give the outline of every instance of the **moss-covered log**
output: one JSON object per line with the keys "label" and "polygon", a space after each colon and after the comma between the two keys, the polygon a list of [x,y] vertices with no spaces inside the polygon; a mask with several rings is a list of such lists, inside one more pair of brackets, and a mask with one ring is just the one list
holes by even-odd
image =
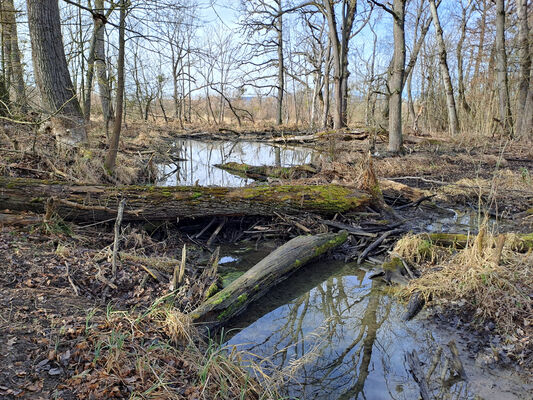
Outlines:
{"label": "moss-covered log", "polygon": [[261,181],[265,181],[269,178],[286,179],[296,179],[309,177],[317,173],[317,168],[310,164],[288,167],[262,166],[255,166],[243,163],[231,162],[221,164],[215,164],[216,167],[227,171],[235,175],[249,178]]}
{"label": "moss-covered log", "polygon": [[237,188],[211,187],[180,187],[122,186],[77,184],[33,179],[0,177],[0,209],[44,212],[48,198],[54,198],[54,206],[58,214],[65,219],[83,221],[103,220],[116,217],[118,201],[123,197],[128,201],[124,214],[124,220],[146,220],[151,221],[210,216],[272,215],[276,212],[291,214],[310,212],[327,215],[343,212],[354,211],[370,203],[372,198],[367,194],[352,188],[335,185],[294,185],[264,186]]}
{"label": "moss-covered log", "polygon": [[347,240],[348,234],[345,230],[338,233],[330,233],[311,236],[302,236],[296,237],[274,251],[224,289],[208,299],[194,311],[190,315],[195,322],[201,323],[211,328],[221,325],[240,313],[253,301],[258,299],[262,296],[272,287],[285,279],[303,265],[313,259],[321,255],[327,251],[340,245]]}

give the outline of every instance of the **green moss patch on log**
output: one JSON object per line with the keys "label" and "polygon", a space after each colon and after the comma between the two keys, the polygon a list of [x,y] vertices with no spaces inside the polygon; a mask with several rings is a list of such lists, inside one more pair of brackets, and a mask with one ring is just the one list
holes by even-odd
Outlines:
{"label": "green moss patch on log", "polygon": [[265,181],[269,178],[286,179],[293,179],[309,177],[317,173],[317,169],[313,166],[308,164],[290,167],[262,166],[255,166],[243,163],[231,162],[221,164],[217,164],[214,166],[236,175],[247,178],[251,178],[256,180]]}
{"label": "green moss patch on log", "polygon": [[338,233],[330,233],[311,236],[300,236],[291,240],[270,254],[224,289],[207,300],[189,315],[196,322],[211,328],[221,325],[244,310],[248,304],[264,295],[270,288],[287,278],[292,273],[311,260],[340,245],[346,241],[348,236],[346,230]]}
{"label": "green moss patch on log", "polygon": [[241,216],[246,215],[269,216],[276,212],[290,214],[306,212],[329,215],[341,212],[354,211],[372,202],[371,196],[354,188],[335,185],[295,185],[263,186],[239,188],[209,187],[185,187],[123,186],[76,184],[33,179],[0,177],[0,209],[8,209],[22,211],[44,212],[47,199],[54,198],[56,211],[63,219],[85,221],[99,221],[116,217],[118,203],[122,198],[126,198],[127,204],[124,214],[124,220],[147,220],[151,221],[174,220],[178,218],[191,218],[203,216]]}

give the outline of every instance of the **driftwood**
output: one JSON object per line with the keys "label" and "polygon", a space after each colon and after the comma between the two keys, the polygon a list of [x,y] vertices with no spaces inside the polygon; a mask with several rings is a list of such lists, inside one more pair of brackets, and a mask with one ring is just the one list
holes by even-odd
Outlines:
{"label": "driftwood", "polygon": [[311,236],[302,236],[296,237],[274,251],[224,289],[211,297],[190,314],[191,318],[196,322],[211,328],[221,325],[242,312],[251,302],[260,298],[272,287],[285,279],[303,265],[311,260],[340,245],[347,240],[348,234],[345,230],[338,233],[330,233]]}
{"label": "driftwood", "polygon": [[55,212],[64,219],[82,221],[101,221],[116,217],[118,199],[127,198],[127,206],[124,212],[124,221],[139,220],[157,221],[210,216],[270,216],[277,212],[285,214],[298,214],[304,212],[311,212],[323,215],[330,215],[358,210],[372,202],[371,195],[352,188],[336,185],[288,185],[235,188],[213,187],[179,187],[123,186],[78,184],[30,179],[0,177],[0,209],[23,211],[44,212],[47,198],[54,198]]}

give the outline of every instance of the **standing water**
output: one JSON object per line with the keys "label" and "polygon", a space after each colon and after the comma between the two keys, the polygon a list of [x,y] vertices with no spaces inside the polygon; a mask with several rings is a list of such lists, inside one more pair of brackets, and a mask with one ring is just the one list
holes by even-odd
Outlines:
{"label": "standing water", "polygon": [[272,165],[286,167],[304,164],[316,161],[318,154],[313,150],[301,147],[281,147],[262,143],[242,141],[237,142],[221,141],[205,141],[186,139],[174,141],[174,147],[171,153],[176,162],[162,164],[158,166],[160,179],[158,184],[162,186],[175,186],[179,185],[188,186],[197,184],[201,186],[218,186],[235,187],[244,186],[254,180],[239,177],[215,167],[215,165],[230,162],[246,163],[253,165]]}

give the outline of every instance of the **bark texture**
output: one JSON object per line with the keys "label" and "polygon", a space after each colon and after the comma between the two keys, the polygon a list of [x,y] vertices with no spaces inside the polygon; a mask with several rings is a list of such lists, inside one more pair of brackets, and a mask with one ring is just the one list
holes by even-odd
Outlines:
{"label": "bark texture", "polygon": [[389,138],[388,151],[396,153],[401,151],[403,142],[402,133],[402,92],[404,79],[406,54],[404,25],[405,21],[405,6],[406,0],[394,0],[393,4],[394,22],[393,34],[394,36],[394,50],[392,70],[392,75],[390,81],[389,114]]}
{"label": "bark texture", "polygon": [[500,123],[503,130],[504,134],[512,136],[512,131],[513,125],[510,106],[507,66],[507,58],[505,42],[505,0],[496,0],[496,38],[495,42],[496,50],[496,59],[497,81],[499,101],[499,111]]}
{"label": "bark texture", "polygon": [[276,212],[290,214],[309,212],[326,215],[357,210],[371,203],[371,195],[352,188],[334,185],[289,185],[234,188],[212,187],[171,187],[84,185],[19,178],[13,179],[0,177],[0,209],[43,212],[48,198],[56,198],[57,213],[65,219],[81,221],[100,221],[116,217],[117,205],[121,198],[126,198],[128,205],[124,213],[124,220],[146,220],[150,221],[163,220],[174,221],[178,218],[190,218],[208,216],[234,216],[255,215],[270,216]]}
{"label": "bark texture", "polygon": [[62,40],[58,0],[27,0],[27,8],[35,79],[41,95],[43,105],[49,113],[54,115],[53,121],[56,137],[59,143],[74,145],[88,141],[82,113],[68,69]]}
{"label": "bark texture", "polygon": [[532,83],[530,78],[531,70],[531,52],[533,49],[529,42],[530,29],[528,25],[528,4],[527,0],[517,0],[517,6],[519,37],[519,57],[520,67],[519,88],[517,110],[516,121],[517,119],[517,132],[518,136],[525,137],[532,134],[533,128],[531,121],[533,117],[526,113],[533,114],[533,109],[527,109],[528,97],[531,93],[531,87]]}
{"label": "bark texture", "polygon": [[194,322],[201,323],[205,326],[212,328],[223,324],[233,317],[243,312],[249,304],[263,296],[270,288],[284,280],[303,265],[330,250],[344,243],[347,239],[348,235],[345,230],[338,233],[330,233],[311,236],[300,236],[291,240],[277,249],[221,291],[211,297],[190,314]]}
{"label": "bark texture", "polygon": [[447,61],[447,54],[443,34],[438,15],[437,7],[434,0],[429,0],[430,8],[435,29],[436,36],[439,54],[439,62],[444,85],[446,94],[446,98],[448,113],[449,128],[452,135],[457,135],[459,131],[459,126],[456,107],[451,79]]}

